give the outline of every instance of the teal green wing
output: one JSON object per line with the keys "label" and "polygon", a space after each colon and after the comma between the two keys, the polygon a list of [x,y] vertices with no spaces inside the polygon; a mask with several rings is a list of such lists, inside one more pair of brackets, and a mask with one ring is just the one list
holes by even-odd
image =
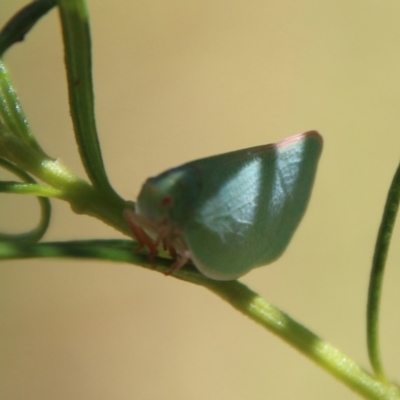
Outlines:
{"label": "teal green wing", "polygon": [[198,269],[208,277],[220,280],[229,280],[238,278],[253,268],[270,263],[282,254],[290,241],[305,212],[310,197],[320,155],[322,150],[322,137],[313,131],[291,137],[277,144],[256,147],[212,157],[186,164],[185,168],[195,171],[202,178],[198,188],[198,194],[191,218],[187,219],[183,229],[183,237],[190,252],[191,258]]}

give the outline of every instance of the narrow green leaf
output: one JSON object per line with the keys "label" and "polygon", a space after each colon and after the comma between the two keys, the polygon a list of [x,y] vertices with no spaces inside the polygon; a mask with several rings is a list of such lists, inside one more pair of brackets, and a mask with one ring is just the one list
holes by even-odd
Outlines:
{"label": "narrow green leaf", "polygon": [[37,21],[55,6],[56,2],[55,0],[37,0],[31,2],[16,13],[6,24],[0,32],[0,57],[2,57],[6,50],[11,47],[14,43],[22,41],[31,28],[35,25]]}
{"label": "narrow green leaf", "polygon": [[380,379],[386,380],[381,360],[379,345],[379,316],[382,287],[386,261],[400,200],[400,165],[399,165],[392,181],[388,194],[376,242],[375,249],[370,277],[367,308],[367,342],[370,361],[375,372]]}
{"label": "narrow green leaf", "polygon": [[92,77],[91,42],[88,13],[85,2],[81,0],[59,0],[58,2],[61,20],[65,52],[65,57],[71,114],[75,132],[75,136],[83,164],[90,180],[95,186],[115,195],[107,177],[102,158],[95,120],[94,99]]}
{"label": "narrow green leaf", "polygon": [[8,129],[8,131],[16,136],[24,142],[44,154],[45,154],[37,142],[30,128],[25,114],[10,80],[7,70],[0,59],[0,116]]}

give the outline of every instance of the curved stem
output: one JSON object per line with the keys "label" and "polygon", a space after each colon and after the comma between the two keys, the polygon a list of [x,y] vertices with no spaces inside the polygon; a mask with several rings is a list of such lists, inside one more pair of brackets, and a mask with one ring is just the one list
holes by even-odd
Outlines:
{"label": "curved stem", "polygon": [[[400,399],[400,391],[396,386],[378,380],[359,366],[350,358],[312,332],[238,281],[217,281],[208,279],[189,265],[175,272],[172,276],[178,279],[205,287],[229,303],[230,305],[291,345],[354,391],[367,399],[392,400]],[[90,241],[59,242],[20,246],[16,244],[0,244],[0,259],[9,259],[43,257],[67,257],[109,260],[133,263],[154,271],[154,267],[150,264],[147,256],[133,252],[134,242],[126,240],[94,240]],[[164,273],[168,272],[172,264],[171,260],[157,258],[157,271]]]}
{"label": "curved stem", "polygon": [[74,174],[60,162],[52,159],[33,149],[19,139],[8,133],[5,127],[0,124],[0,157],[5,159],[51,186],[53,190],[58,191],[57,197],[69,202],[73,210],[79,214],[86,214],[97,218],[125,234],[131,236],[129,229],[123,217],[123,211],[127,206],[125,201],[119,197],[109,193],[105,193],[102,189],[94,187]]}
{"label": "curved stem", "polygon": [[27,32],[33,27],[38,20],[55,6],[55,0],[37,0],[32,2],[17,12],[6,24],[0,32],[0,57],[2,57],[5,51],[15,43],[22,41]]}
{"label": "curved stem", "polygon": [[[49,199],[45,197],[38,197],[41,210],[41,217],[37,226],[31,231],[20,234],[6,234],[0,233],[0,241],[11,241],[21,243],[34,243],[40,240],[46,232],[49,225],[51,214],[51,205]],[[8,161],[0,158],[0,166],[1,166],[17,176],[26,183],[8,183],[8,185],[4,182],[0,182],[0,192],[11,192],[15,193],[16,186],[30,187],[33,185],[38,186],[32,177],[25,172]]]}
{"label": "curved stem", "polygon": [[392,181],[388,194],[377,238],[370,277],[367,308],[367,338],[368,350],[370,361],[375,372],[380,379],[386,380],[381,360],[379,346],[379,313],[383,279],[386,262],[390,243],[400,201],[400,165],[399,165]]}

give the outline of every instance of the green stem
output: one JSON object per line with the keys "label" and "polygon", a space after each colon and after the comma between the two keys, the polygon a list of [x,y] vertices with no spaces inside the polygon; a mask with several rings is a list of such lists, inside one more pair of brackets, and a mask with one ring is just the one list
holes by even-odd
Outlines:
{"label": "green stem", "polygon": [[38,20],[55,6],[55,0],[37,0],[32,2],[17,12],[4,26],[0,33],[0,57],[2,57],[5,51],[15,43],[23,40],[26,34],[35,24]]}
{"label": "green stem", "polygon": [[[359,366],[350,358],[300,324],[289,316],[272,305],[238,281],[227,281],[223,282],[208,279],[189,265],[173,273],[173,277],[205,287],[223,299],[233,307],[298,350],[354,391],[367,399],[382,400],[400,400],[400,391],[396,386],[378,380]],[[142,266],[150,270],[155,268],[149,264],[147,256],[133,252],[134,242],[125,240],[93,240],[56,243],[43,243],[27,246],[20,246],[12,244],[0,244],[0,259],[9,259],[43,257],[64,257],[84,258],[127,262]],[[171,266],[171,260],[157,258],[157,270],[163,273],[167,272]]]}
{"label": "green stem", "polygon": [[91,42],[88,13],[85,1],[81,0],[58,0],[59,11],[61,20],[65,52],[65,57],[71,116],[73,121],[75,136],[82,162],[90,180],[94,186],[117,197],[108,180],[101,153],[95,119],[94,101],[92,75]]}
{"label": "green stem", "polygon": [[381,293],[386,261],[400,200],[400,165],[399,165],[392,181],[388,194],[376,242],[375,249],[370,277],[367,308],[367,342],[370,361],[375,372],[380,379],[385,380],[387,379],[384,372],[381,360],[379,345],[379,316]]}
{"label": "green stem", "polygon": [[0,157],[5,159],[51,186],[52,189],[59,191],[57,197],[69,202],[75,213],[89,215],[97,218],[128,236],[132,235],[123,217],[123,211],[127,206],[126,202],[119,197],[108,193],[104,193],[102,190],[91,185],[74,174],[60,162],[52,159],[22,142],[21,140],[8,133],[4,126],[0,125]]}
{"label": "green stem", "polygon": [[19,234],[8,234],[0,233],[0,241],[9,241],[21,243],[36,243],[42,238],[49,225],[51,213],[51,205],[49,200],[47,197],[43,197],[43,190],[39,193],[32,193],[32,187],[40,186],[42,185],[37,185],[33,178],[25,172],[5,159],[0,158],[0,166],[19,177],[19,178],[26,183],[12,182],[0,182],[0,192],[18,193],[23,187],[26,192],[37,195],[41,210],[41,217],[37,226],[30,231]]}
{"label": "green stem", "polygon": [[234,281],[222,286],[208,287],[221,297],[230,302],[230,304],[256,322],[277,335],[286,342],[290,344],[351,389],[367,399],[400,399],[400,392],[396,386],[379,382],[370,374],[362,368],[349,357],[293,319],[275,307],[243,285]]}
{"label": "green stem", "polygon": [[32,195],[37,197],[56,198],[62,198],[63,194],[62,191],[46,186],[40,184],[32,183],[23,183],[11,181],[0,181],[0,192],[3,193],[17,194]]}
{"label": "green stem", "polygon": [[[30,131],[27,121],[4,66],[0,61],[0,115],[5,123],[0,122],[0,156],[22,169],[27,171],[52,187],[55,192],[47,191],[50,196],[56,196],[69,202],[74,211],[96,217],[109,225],[130,236],[132,236],[122,216],[123,209],[127,206],[126,202],[114,191],[108,181],[102,159],[96,128],[94,110],[94,101],[91,72],[90,36],[86,6],[84,0],[60,0],[59,5],[64,37],[66,62],[71,109],[71,113],[75,129],[76,138],[83,163],[93,186],[76,176],[57,160],[52,159],[43,152]],[[54,2],[41,1],[43,11],[48,7],[53,6]],[[35,188],[45,196],[43,187]],[[16,19],[21,23],[21,15],[28,15],[23,13]],[[18,191],[22,193],[23,187],[19,186]],[[34,190],[33,186],[29,187],[24,190]],[[16,192],[18,186],[14,186],[12,191]],[[33,10],[28,8],[28,14]]]}

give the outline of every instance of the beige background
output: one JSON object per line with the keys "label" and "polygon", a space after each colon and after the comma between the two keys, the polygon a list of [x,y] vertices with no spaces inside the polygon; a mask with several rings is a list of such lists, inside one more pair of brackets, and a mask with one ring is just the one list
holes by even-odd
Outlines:
{"label": "beige background", "polygon": [[[323,0],[283,1],[172,0],[100,2],[88,1],[92,22],[96,108],[105,162],[113,184],[123,197],[134,199],[145,177],[192,159],[279,140],[304,130],[317,129],[324,135],[325,146],[312,200],[307,215],[285,255],[271,266],[256,270],[241,279],[268,299],[367,367],[364,319],[369,270],[374,242],[387,190],[400,156],[400,3],[396,1],[331,1]],[[42,260],[0,263],[0,394],[2,399],[59,400],[79,399],[114,400],[141,399],[354,399],[359,397],[280,340],[243,317],[206,290],[129,265],[79,261]],[[9,51],[5,58],[35,133],[46,150],[83,176],[69,120],[58,16],[54,10],[21,43]],[[399,277],[400,237],[396,228],[384,289],[381,336],[385,366],[393,378],[399,379],[400,353]],[[118,233],[88,217],[76,217],[67,206],[55,201],[53,223],[45,240],[120,237]],[[1,196],[0,229],[31,227],[38,218],[35,200]],[[3,0],[0,5],[1,24],[25,1]]]}

